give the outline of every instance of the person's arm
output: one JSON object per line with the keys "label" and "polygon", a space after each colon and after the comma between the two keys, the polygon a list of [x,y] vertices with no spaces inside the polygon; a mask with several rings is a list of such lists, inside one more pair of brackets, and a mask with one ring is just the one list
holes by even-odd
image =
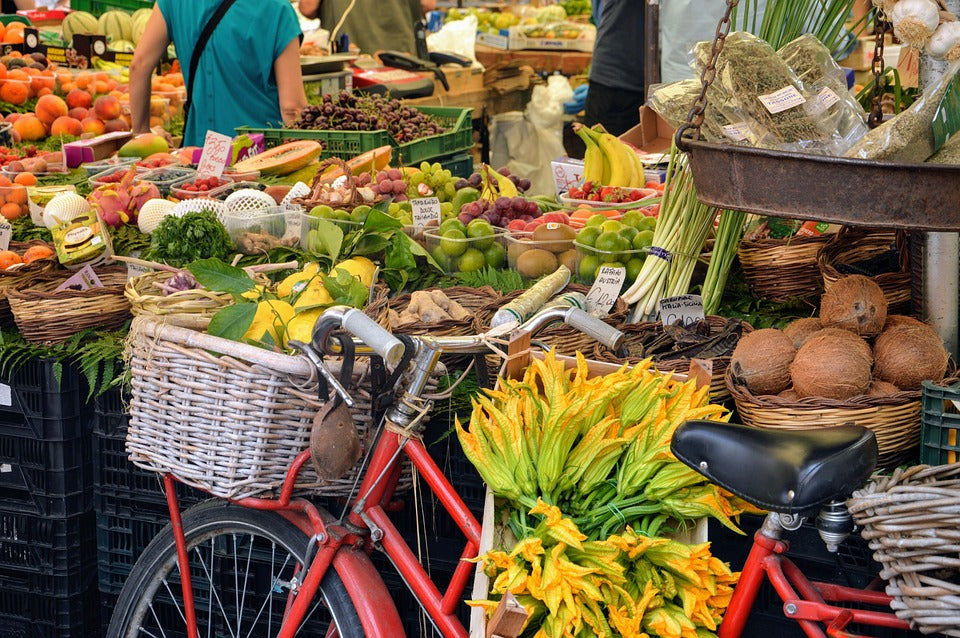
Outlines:
{"label": "person's arm", "polygon": [[429,12],[435,10],[436,6],[436,0],[420,0],[421,11],[424,15]]}
{"label": "person's arm", "polygon": [[288,44],[274,63],[274,73],[277,83],[279,98],[279,104],[283,121],[287,124],[294,122],[299,116],[302,109],[306,107],[307,102],[302,79],[299,51],[299,37],[296,37]]}
{"label": "person's arm", "polygon": [[150,130],[151,77],[169,43],[166,21],[155,3],[144,32],[137,46],[130,65],[129,78],[129,85],[132,126],[133,133],[144,133]]}
{"label": "person's arm", "polygon": [[323,0],[299,0],[298,7],[299,12],[305,17],[308,18],[313,19],[318,17],[320,5]]}
{"label": "person's arm", "polygon": [[36,9],[36,4],[35,0],[15,0],[15,4],[18,10],[29,10]]}

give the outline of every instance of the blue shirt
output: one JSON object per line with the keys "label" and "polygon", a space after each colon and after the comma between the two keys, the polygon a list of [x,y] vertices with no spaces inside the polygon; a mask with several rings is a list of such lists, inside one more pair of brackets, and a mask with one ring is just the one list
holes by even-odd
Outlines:
{"label": "blue shirt", "polygon": [[[202,145],[207,129],[233,137],[236,126],[279,126],[282,120],[277,86],[273,68],[274,62],[293,39],[301,36],[298,20],[289,0],[236,0],[211,35],[201,57],[193,87],[192,106],[184,136],[184,145]],[[219,5],[219,0],[158,0],[157,4],[166,22],[168,34],[175,45],[186,85],[194,47],[202,30]]]}

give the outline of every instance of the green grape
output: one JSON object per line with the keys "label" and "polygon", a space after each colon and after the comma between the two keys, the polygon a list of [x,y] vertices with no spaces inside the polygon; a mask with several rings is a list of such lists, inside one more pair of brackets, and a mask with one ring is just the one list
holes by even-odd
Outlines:
{"label": "green grape", "polygon": [[421,172],[426,173],[430,172],[431,167],[430,163],[426,161],[422,161],[419,168]]}
{"label": "green grape", "polygon": [[456,193],[456,188],[455,190],[454,182],[448,181],[443,185],[443,190],[449,199],[450,198],[454,197]]}
{"label": "green grape", "polygon": [[450,170],[446,169],[445,168],[442,172],[443,176],[445,180],[451,180],[452,178],[452,174]]}
{"label": "green grape", "polygon": [[433,163],[431,167],[432,171],[436,173],[440,172],[443,170],[441,165],[438,163]]}

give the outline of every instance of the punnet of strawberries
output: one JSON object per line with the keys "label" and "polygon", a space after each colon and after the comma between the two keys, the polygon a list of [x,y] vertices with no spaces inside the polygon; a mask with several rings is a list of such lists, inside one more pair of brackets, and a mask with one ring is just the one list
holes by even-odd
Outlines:
{"label": "punnet of strawberries", "polygon": [[191,182],[179,185],[178,188],[185,191],[198,192],[205,192],[230,183],[232,180],[219,178],[214,176],[202,177]]}
{"label": "punnet of strawberries", "polygon": [[644,188],[635,188],[604,186],[587,180],[582,186],[570,188],[566,195],[572,199],[602,202],[617,203],[637,201],[656,193],[656,184],[651,182]]}

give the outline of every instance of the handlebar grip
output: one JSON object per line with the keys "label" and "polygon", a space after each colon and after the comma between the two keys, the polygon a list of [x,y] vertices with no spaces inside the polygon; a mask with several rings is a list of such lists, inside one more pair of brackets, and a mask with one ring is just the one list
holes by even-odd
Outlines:
{"label": "handlebar grip", "polygon": [[351,309],[344,313],[341,324],[342,328],[359,339],[381,356],[388,366],[393,367],[399,363],[404,353],[405,348],[402,342],[395,338],[372,319],[357,309]]}
{"label": "handlebar grip", "polygon": [[612,326],[578,308],[571,308],[566,315],[566,323],[572,327],[584,333],[613,350],[618,349],[624,339],[624,334]]}

